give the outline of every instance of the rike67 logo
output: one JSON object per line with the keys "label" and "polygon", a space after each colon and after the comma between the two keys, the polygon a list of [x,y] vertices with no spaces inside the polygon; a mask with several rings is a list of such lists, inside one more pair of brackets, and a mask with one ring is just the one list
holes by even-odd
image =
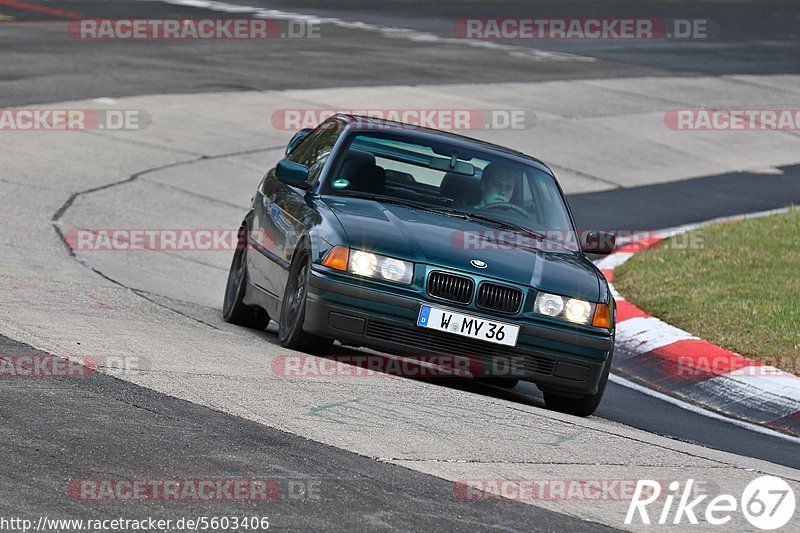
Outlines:
{"label": "rike67 logo", "polygon": [[740,499],[728,494],[721,494],[706,502],[707,494],[703,494],[692,499],[694,479],[688,479],[681,491],[680,482],[674,481],[669,484],[667,494],[662,496],[661,483],[653,480],[638,480],[625,520],[625,524],[632,524],[636,517],[642,524],[651,525],[651,513],[654,513],[653,521],[661,525],[669,523],[677,525],[688,522],[693,525],[698,525],[698,515],[702,516],[709,525],[724,525],[731,521],[733,513],[741,512],[752,527],[762,530],[774,530],[787,525],[794,515],[796,503],[795,495],[789,484],[782,479],[774,476],[762,476],[752,481],[745,487]]}

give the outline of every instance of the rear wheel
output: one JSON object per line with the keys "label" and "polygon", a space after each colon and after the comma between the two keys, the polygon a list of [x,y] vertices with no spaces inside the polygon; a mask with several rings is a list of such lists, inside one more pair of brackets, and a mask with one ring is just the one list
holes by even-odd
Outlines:
{"label": "rear wheel", "polygon": [[286,348],[313,353],[327,353],[333,344],[333,340],[304,332],[302,328],[304,322],[307,297],[308,280],[310,273],[310,263],[308,252],[304,250],[296,253],[290,269],[289,277],[283,299],[279,324],[278,337],[280,344]]}
{"label": "rear wheel", "polygon": [[239,233],[239,239],[229,272],[223,304],[223,319],[227,322],[255,329],[264,330],[269,323],[270,318],[267,312],[260,307],[244,305],[243,300],[246,291],[247,273],[246,254],[247,250],[246,229],[242,228]]}

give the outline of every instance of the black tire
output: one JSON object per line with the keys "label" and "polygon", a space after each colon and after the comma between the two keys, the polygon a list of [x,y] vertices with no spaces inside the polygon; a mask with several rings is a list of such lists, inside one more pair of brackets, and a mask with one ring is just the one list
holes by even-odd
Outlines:
{"label": "black tire", "polygon": [[592,415],[600,404],[607,384],[611,363],[611,356],[608,361],[602,376],[598,392],[595,394],[576,397],[569,397],[558,394],[548,390],[543,391],[544,400],[547,407],[550,409],[572,415],[584,417]]}
{"label": "black tire", "polygon": [[303,331],[306,306],[308,281],[310,273],[310,263],[308,251],[302,249],[296,253],[291,266],[281,308],[281,314],[278,331],[278,340],[283,347],[300,351],[317,354],[327,353],[332,348],[333,340],[308,333]]}
{"label": "black tire", "polygon": [[238,243],[231,265],[227,281],[222,313],[224,321],[253,329],[264,330],[268,325],[271,319],[265,310],[256,306],[248,306],[243,303],[248,276],[246,259],[247,247],[247,235],[246,228],[241,228]]}
{"label": "black tire", "polygon": [[484,383],[495,386],[508,389],[513,389],[519,383],[519,379],[503,377],[487,377],[483,378],[477,378],[478,381]]}

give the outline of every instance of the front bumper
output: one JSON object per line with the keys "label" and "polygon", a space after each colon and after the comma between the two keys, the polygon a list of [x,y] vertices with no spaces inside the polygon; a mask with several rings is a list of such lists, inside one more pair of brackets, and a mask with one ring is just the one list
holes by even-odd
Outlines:
{"label": "front bumper", "polygon": [[[508,377],[536,383],[540,388],[573,395],[594,394],[598,392],[607,366],[611,364],[614,340],[612,335],[593,335],[516,321],[520,328],[517,346],[512,348],[418,327],[416,321],[422,303],[448,309],[440,302],[429,301],[416,297],[399,295],[357,285],[313,269],[310,276],[304,330],[310,333],[340,340],[343,344],[366,347],[389,353],[414,356],[444,355],[470,360],[469,367],[475,377]],[[487,318],[508,322],[508,318],[492,316]],[[474,313],[453,307],[453,311]]]}

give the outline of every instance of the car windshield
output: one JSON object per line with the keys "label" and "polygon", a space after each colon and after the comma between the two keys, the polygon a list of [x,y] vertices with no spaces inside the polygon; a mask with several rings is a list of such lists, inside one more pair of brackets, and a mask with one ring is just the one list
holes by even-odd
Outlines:
{"label": "car windshield", "polygon": [[488,224],[494,224],[506,229],[532,233],[575,250],[573,227],[561,193],[553,177],[542,170],[495,153],[466,149],[462,146],[424,140],[412,135],[384,132],[364,132],[353,135],[322,189],[324,194],[368,197],[389,203],[405,203],[416,207],[460,214]]}

